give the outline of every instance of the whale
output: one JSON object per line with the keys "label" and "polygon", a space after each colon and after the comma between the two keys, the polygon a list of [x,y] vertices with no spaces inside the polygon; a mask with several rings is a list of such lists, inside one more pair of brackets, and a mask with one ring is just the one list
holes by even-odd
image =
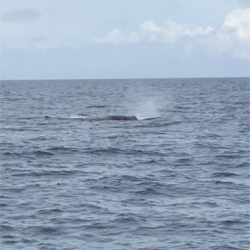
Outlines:
{"label": "whale", "polygon": [[139,119],[135,116],[118,115],[108,115],[110,116],[96,117],[91,117],[90,120],[98,121],[99,120],[108,120],[113,121],[111,120],[116,121],[128,121],[137,120]]}
{"label": "whale", "polygon": [[132,116],[118,115],[112,115],[110,116],[106,116],[106,120],[138,120],[136,116]]}
{"label": "whale", "polygon": [[[139,119],[135,116],[131,115],[132,116],[122,115],[109,115],[107,116],[99,116],[85,117],[84,120],[97,121],[103,121],[108,120],[113,121],[111,120],[116,121],[128,121],[137,120]],[[43,118],[47,119],[51,118],[50,116],[46,116]]]}

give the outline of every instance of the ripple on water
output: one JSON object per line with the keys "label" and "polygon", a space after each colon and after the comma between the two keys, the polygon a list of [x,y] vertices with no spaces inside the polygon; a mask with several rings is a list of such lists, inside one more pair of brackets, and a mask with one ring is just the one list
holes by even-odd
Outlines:
{"label": "ripple on water", "polygon": [[[250,244],[249,237],[249,143],[247,118],[250,110],[249,101],[249,80],[245,78],[221,78],[219,79],[148,79],[126,80],[77,80],[1,82],[0,104],[2,129],[0,150],[1,158],[0,192],[1,222],[1,249],[49,250],[94,249],[158,249],[201,249],[208,250],[249,249]],[[94,121],[85,117],[103,117],[114,114],[123,115],[135,115],[140,118],[146,118],[134,122]]]}

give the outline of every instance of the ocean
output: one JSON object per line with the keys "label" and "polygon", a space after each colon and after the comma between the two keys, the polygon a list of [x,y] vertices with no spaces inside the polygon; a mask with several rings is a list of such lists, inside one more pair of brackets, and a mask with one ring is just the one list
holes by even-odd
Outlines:
{"label": "ocean", "polygon": [[[0,247],[4,250],[18,249],[33,250],[88,250],[97,249],[120,250],[185,250],[189,249],[206,250],[250,250],[250,171],[250,136],[250,78],[190,78],[188,79],[150,79],[66,80],[1,81],[0,89],[1,161],[0,189],[1,205]],[[119,120],[105,119],[111,115],[136,116],[139,120]]]}

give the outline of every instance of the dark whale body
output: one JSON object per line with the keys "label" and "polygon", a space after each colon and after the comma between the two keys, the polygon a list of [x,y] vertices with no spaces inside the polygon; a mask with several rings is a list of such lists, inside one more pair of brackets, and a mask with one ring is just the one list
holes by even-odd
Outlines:
{"label": "dark whale body", "polygon": [[[84,119],[94,121],[101,121],[108,120],[121,121],[138,120],[136,116],[132,116],[120,115],[112,115],[108,116],[96,116],[84,118]],[[52,117],[46,116],[45,115],[45,119],[48,119]]]}
{"label": "dark whale body", "polygon": [[136,116],[131,116],[117,115],[114,115],[110,116],[106,116],[105,119],[108,120],[138,120]]}
{"label": "dark whale body", "polygon": [[97,117],[90,119],[93,120],[118,120],[122,121],[133,120],[138,120],[136,116],[132,116],[118,115],[109,115],[111,116]]}

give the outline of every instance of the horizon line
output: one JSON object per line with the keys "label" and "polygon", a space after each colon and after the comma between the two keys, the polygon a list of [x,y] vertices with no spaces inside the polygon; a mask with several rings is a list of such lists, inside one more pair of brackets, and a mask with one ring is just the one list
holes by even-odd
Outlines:
{"label": "horizon line", "polygon": [[51,81],[70,80],[144,80],[163,79],[208,79],[229,78],[250,78],[250,76],[226,76],[224,77],[158,77],[140,78],[142,77],[134,78],[66,78],[48,79],[50,78],[44,79],[0,79],[0,81]]}

